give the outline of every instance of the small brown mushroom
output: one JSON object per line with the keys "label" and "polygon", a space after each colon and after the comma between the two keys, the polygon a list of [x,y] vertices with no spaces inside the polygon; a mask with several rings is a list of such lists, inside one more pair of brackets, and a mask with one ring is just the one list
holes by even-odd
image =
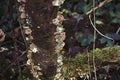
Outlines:
{"label": "small brown mushroom", "polygon": [[5,39],[5,34],[1,28],[0,30],[0,43],[2,43]]}
{"label": "small brown mushroom", "polygon": [[20,18],[22,19],[26,18],[26,14],[25,13],[21,13]]}
{"label": "small brown mushroom", "polygon": [[32,31],[31,29],[25,29],[25,34],[30,35]]}
{"label": "small brown mushroom", "polygon": [[24,0],[17,0],[18,2],[22,2],[26,3],[28,1]]}
{"label": "small brown mushroom", "polygon": [[19,10],[20,12],[24,12],[25,10],[25,5],[24,4],[20,6],[19,5]]}
{"label": "small brown mushroom", "polygon": [[41,76],[44,74],[42,72],[38,72],[38,75]]}
{"label": "small brown mushroom", "polygon": [[32,35],[30,35],[27,37],[31,40],[33,40],[34,39]]}

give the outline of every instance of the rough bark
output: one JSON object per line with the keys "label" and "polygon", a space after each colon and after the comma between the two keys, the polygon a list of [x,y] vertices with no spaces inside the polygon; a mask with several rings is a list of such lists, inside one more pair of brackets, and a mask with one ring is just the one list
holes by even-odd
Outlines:
{"label": "rough bark", "polygon": [[39,49],[39,53],[35,54],[33,54],[33,60],[36,65],[39,64],[41,65],[39,66],[41,66],[43,70],[43,74],[48,75],[46,76],[50,77],[54,75],[56,70],[55,69],[56,61],[54,50],[55,43],[54,38],[54,33],[56,28],[52,23],[52,18],[53,20],[56,16],[58,8],[57,7],[53,7],[52,4],[52,0],[28,0],[26,7],[27,7],[27,12],[31,19],[32,25],[33,26],[32,29],[32,34],[34,38],[33,43],[35,43],[35,44]]}

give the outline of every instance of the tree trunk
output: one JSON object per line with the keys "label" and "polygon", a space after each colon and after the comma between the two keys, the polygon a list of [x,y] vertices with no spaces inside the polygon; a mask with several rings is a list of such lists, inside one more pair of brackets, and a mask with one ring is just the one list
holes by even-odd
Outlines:
{"label": "tree trunk", "polygon": [[28,0],[27,5],[26,3],[27,11],[27,12],[31,19],[32,25],[33,26],[32,29],[32,34],[34,39],[33,42],[39,49],[39,53],[33,54],[33,60],[35,64],[36,65],[40,64],[40,67],[42,67],[43,73],[45,75],[48,77],[50,77],[54,76],[54,75],[56,71],[56,60],[54,50],[55,43],[54,38],[54,33],[56,28],[55,25],[52,24],[52,18],[53,20],[56,16],[58,8],[57,7],[53,7],[52,4],[52,0]]}

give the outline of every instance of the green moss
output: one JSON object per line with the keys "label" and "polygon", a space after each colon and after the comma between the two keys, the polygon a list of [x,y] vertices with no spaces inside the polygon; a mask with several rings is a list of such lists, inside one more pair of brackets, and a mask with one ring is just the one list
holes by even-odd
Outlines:
{"label": "green moss", "polygon": [[[88,72],[93,70],[93,56],[94,54],[95,58],[96,67],[99,67],[103,64],[101,63],[108,62],[118,62],[120,59],[120,46],[115,46],[111,47],[108,47],[101,49],[98,48],[93,51],[91,51],[85,55],[81,54],[78,54],[74,57],[76,58],[65,58],[64,61],[63,71],[62,71],[65,77],[72,76],[70,75],[75,76],[76,76],[80,75],[84,73],[88,73]],[[89,65],[88,62],[88,58],[89,60]]]}

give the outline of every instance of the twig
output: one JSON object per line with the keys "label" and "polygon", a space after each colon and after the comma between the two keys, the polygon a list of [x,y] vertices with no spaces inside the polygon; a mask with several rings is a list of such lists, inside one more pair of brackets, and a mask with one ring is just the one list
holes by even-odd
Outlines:
{"label": "twig", "polygon": [[[95,80],[97,80],[96,65],[95,59],[95,55],[94,53],[92,57],[93,63],[93,68],[94,72]],[[94,28],[94,36],[93,49],[94,52],[96,45],[96,34],[97,36],[96,31]],[[96,22],[95,10],[94,8],[93,11],[93,24],[96,28],[95,20]],[[93,0],[93,7],[95,7],[95,0]],[[91,21],[92,21],[92,20],[91,19]]]}
{"label": "twig", "polygon": [[89,45],[87,48],[87,52],[88,62],[89,74],[89,79],[88,80],[92,79],[91,78],[91,74],[90,70],[91,72],[90,60],[90,54],[88,52]]}
{"label": "twig", "polygon": [[[19,61],[19,57],[17,53],[17,60],[16,61],[18,65],[18,68],[19,76],[21,76],[21,70]],[[13,38],[14,45],[15,51],[16,52],[18,52],[17,43],[15,38]]]}
{"label": "twig", "polygon": [[104,37],[113,41],[115,40],[113,39],[112,38],[107,36],[103,34],[96,28],[91,19],[91,15],[89,15],[89,19],[92,26],[97,32],[99,34]]}
{"label": "twig", "polygon": [[89,10],[86,14],[87,15],[91,14],[92,12],[101,7],[106,3],[108,3],[112,1],[113,0],[105,0],[101,2],[100,1],[99,5],[96,6]]}
{"label": "twig", "polygon": [[25,45],[26,49],[28,46],[28,45],[26,41],[25,36],[22,30],[22,26],[19,21],[20,27],[21,35],[22,35]]}
{"label": "twig", "polygon": [[120,27],[119,27],[116,32],[117,35],[120,31]]}
{"label": "twig", "polygon": [[[20,33],[21,32],[22,38],[23,38],[25,45],[25,46],[27,49],[28,45],[25,38],[25,35],[22,28],[22,25],[20,21],[20,17],[18,18],[18,22],[19,22]],[[19,12],[18,12],[19,13]],[[19,15],[19,14],[18,15]]]}

